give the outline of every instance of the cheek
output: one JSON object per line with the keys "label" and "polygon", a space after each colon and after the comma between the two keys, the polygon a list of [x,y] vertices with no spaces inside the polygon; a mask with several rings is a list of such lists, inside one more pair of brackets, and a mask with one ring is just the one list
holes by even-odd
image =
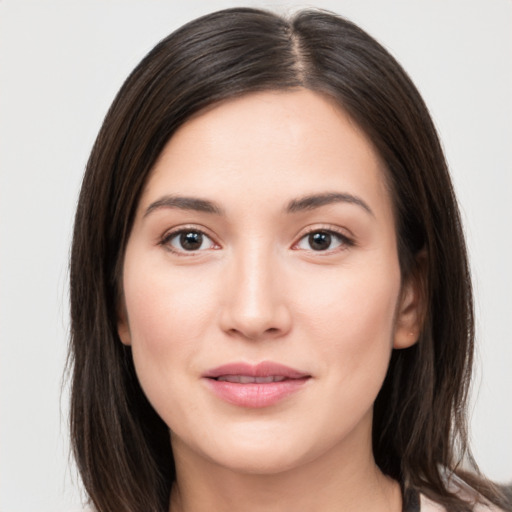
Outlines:
{"label": "cheek", "polygon": [[166,388],[169,382],[187,369],[194,356],[208,337],[204,333],[212,324],[215,313],[213,305],[216,297],[214,279],[206,279],[197,271],[184,276],[184,272],[171,272],[169,266],[156,264],[144,266],[131,267],[135,262],[127,256],[125,267],[124,288],[127,314],[130,331],[133,356],[137,373],[143,388],[161,385]]}
{"label": "cheek", "polygon": [[183,397],[189,397],[186,375],[190,369],[197,354],[201,352],[204,340],[208,338],[204,333],[205,325],[211,324],[211,315],[205,304],[213,294],[203,289],[199,294],[199,283],[195,286],[182,286],[179,277],[160,272],[154,266],[152,271],[144,275],[138,272],[130,274],[130,278],[125,283],[126,305],[129,321],[133,359],[138,380],[147,398],[162,419],[173,430],[175,418],[185,418],[195,409],[194,400],[183,401]]}
{"label": "cheek", "polygon": [[314,353],[320,362],[323,387],[315,406],[326,412],[323,417],[331,419],[326,423],[319,420],[318,429],[324,439],[336,439],[341,435],[348,435],[363,418],[371,418],[371,411],[386,374],[391,354],[396,304],[400,290],[400,271],[388,273],[372,272],[358,272],[354,269],[350,273],[340,275],[338,280],[327,281],[322,293],[310,295],[309,304],[303,303],[302,310],[309,320],[308,338],[314,341]]}
{"label": "cheek", "polygon": [[303,317],[309,320],[309,338],[317,340],[316,350],[322,354],[322,358],[326,363],[326,371],[334,371],[341,381],[348,376],[354,377],[359,373],[362,379],[367,375],[372,379],[376,372],[382,379],[386,372],[393,341],[394,323],[397,302],[400,291],[400,274],[398,266],[389,266],[385,268],[374,265],[342,271],[337,277],[329,276],[322,287],[317,274],[316,287],[304,299],[300,307]]}

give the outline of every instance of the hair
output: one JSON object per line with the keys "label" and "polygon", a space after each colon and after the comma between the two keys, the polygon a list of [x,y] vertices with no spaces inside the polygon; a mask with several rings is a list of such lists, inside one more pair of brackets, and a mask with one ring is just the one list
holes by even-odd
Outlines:
{"label": "hair", "polygon": [[474,326],[471,284],[461,220],[442,149],[429,113],[417,90],[395,59],[378,43],[353,23],[328,12],[314,10],[300,11],[289,19],[261,10],[238,8],[213,13],[188,23],[157,44],[127,78],[107,114],[88,161],[76,214],[70,265],[71,321],[70,362],[72,378],[70,423],[73,449],[85,489],[99,512],[167,511],[175,471],[168,429],[147,400],[136,377],[130,348],[120,343],[117,326],[123,257],[141,192],[160,152],[176,130],[191,116],[220,101],[259,91],[305,88],[333,98],[370,139],[385,164],[395,212],[399,260],[403,279],[414,276],[421,282],[425,307],[423,328],[417,343],[411,348],[393,351],[387,375],[374,407],[373,450],[376,463],[384,473],[446,506],[451,511],[471,510],[471,506],[449,488],[447,476],[459,471],[464,460],[471,470],[462,477],[490,500],[504,507],[504,499],[496,487],[479,474],[468,448],[466,407],[473,360]]}

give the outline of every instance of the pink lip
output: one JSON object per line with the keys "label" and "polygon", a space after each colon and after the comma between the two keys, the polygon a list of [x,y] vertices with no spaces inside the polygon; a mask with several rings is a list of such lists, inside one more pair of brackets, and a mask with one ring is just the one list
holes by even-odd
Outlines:
{"label": "pink lip", "polygon": [[[267,407],[277,403],[286,397],[301,390],[306,382],[310,379],[311,375],[280,364],[269,361],[265,361],[256,365],[247,364],[242,362],[223,365],[209,370],[202,376],[211,391],[220,398],[227,402],[241,407],[252,408],[258,408]],[[272,382],[239,383],[220,380],[215,380],[221,377],[231,377],[243,376],[258,378],[278,377],[280,381]]]}

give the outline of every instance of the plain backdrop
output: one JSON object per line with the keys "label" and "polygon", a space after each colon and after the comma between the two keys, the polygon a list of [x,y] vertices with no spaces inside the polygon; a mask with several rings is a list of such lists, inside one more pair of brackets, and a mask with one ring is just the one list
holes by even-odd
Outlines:
{"label": "plain backdrop", "polygon": [[74,211],[81,178],[91,146],[108,107],[127,74],[156,42],[185,22],[207,12],[237,5],[260,6],[286,13],[309,5],[330,9],[355,21],[385,45],[400,61],[416,83],[429,106],[442,138],[461,204],[474,272],[478,329],[478,358],[471,423],[475,454],[486,474],[500,481],[512,481],[512,149],[512,0],[363,0],[296,2],[121,0],[0,0],[0,415],[0,511],[5,512],[69,512],[80,508],[80,491],[75,468],[70,461],[67,428],[68,394],[63,377],[68,331],[68,254]]}

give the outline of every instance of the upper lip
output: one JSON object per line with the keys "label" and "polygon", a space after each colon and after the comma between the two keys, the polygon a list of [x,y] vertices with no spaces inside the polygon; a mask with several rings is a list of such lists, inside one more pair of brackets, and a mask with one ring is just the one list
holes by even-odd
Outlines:
{"label": "upper lip", "polygon": [[257,364],[253,364],[242,362],[237,362],[225,364],[209,370],[202,375],[205,378],[211,378],[215,379],[224,376],[239,376],[262,377],[278,376],[293,379],[299,379],[311,376],[309,374],[276,362],[268,361],[264,361]]}

